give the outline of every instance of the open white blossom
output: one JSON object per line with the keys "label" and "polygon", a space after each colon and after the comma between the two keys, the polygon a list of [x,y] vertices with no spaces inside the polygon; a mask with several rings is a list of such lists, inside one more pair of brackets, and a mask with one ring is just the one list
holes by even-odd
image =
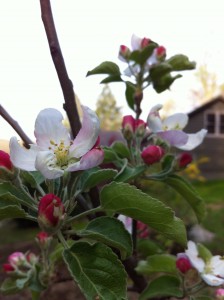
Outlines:
{"label": "open white blossom", "polygon": [[95,113],[87,107],[83,106],[83,116],[82,127],[74,140],[71,140],[69,129],[62,124],[63,118],[62,114],[57,110],[52,108],[44,109],[38,115],[35,124],[35,130],[36,144],[31,144],[29,149],[23,148],[18,142],[16,137],[12,137],[10,141],[10,157],[14,166],[23,170],[29,171],[33,171],[37,170],[41,172],[46,179],[53,179],[62,176],[65,172],[69,172],[88,169],[99,165],[103,160],[104,154],[102,149],[94,147],[94,146],[98,138],[100,129],[99,119]]}
{"label": "open white blossom", "polygon": [[163,106],[159,104],[152,108],[148,116],[147,121],[148,126],[150,130],[163,140],[167,141],[170,145],[182,150],[188,151],[192,150],[198,146],[202,143],[207,133],[208,130],[202,129],[196,133],[192,134],[188,134],[183,131],[188,122],[188,118],[187,114],[181,113],[176,113],[170,116],[163,120],[162,120],[160,116],[159,111]]}
{"label": "open white blossom", "polygon": [[213,286],[219,286],[223,284],[224,282],[224,258],[218,255],[212,257],[206,261],[201,258],[198,251],[197,246],[193,241],[189,241],[188,244],[188,248],[185,252],[185,253],[188,257],[193,267],[199,272],[201,277],[208,285]]}

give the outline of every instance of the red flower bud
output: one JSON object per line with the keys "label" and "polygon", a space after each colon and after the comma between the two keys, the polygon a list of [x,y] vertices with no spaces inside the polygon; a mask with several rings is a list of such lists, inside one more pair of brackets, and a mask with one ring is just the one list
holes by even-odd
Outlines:
{"label": "red flower bud", "polygon": [[163,156],[165,152],[164,151],[162,147],[154,145],[151,145],[147,147],[142,151],[141,156],[143,160],[146,164],[150,165],[154,163],[159,162]]}
{"label": "red flower bud", "polygon": [[185,273],[192,268],[192,267],[191,263],[188,257],[184,253],[179,253],[177,256],[176,265],[177,269],[182,273]]}
{"label": "red flower bud", "polygon": [[144,48],[148,46],[151,42],[152,41],[148,38],[146,38],[144,37],[141,41],[141,48]]}
{"label": "red flower bud", "polygon": [[3,263],[3,268],[4,272],[8,273],[9,272],[13,272],[15,270],[13,266],[11,264],[7,263],[6,263],[4,265]]}
{"label": "red flower bud", "polygon": [[119,51],[119,57],[122,61],[126,61],[128,60],[131,53],[130,49],[126,46],[125,45],[121,45]]}
{"label": "red flower bud", "polygon": [[156,56],[158,59],[163,58],[165,58],[166,54],[166,48],[162,46],[160,46],[156,48],[155,51]]}
{"label": "red flower bud", "polygon": [[135,121],[135,132],[137,136],[143,137],[145,132],[146,124],[143,120],[139,119],[138,119],[136,120]]}
{"label": "red flower bud", "polygon": [[135,120],[132,115],[128,115],[123,117],[122,126],[122,131],[125,139],[130,140],[133,138],[135,127]]}
{"label": "red flower bud", "polygon": [[0,167],[3,167],[11,171],[13,167],[12,163],[10,159],[10,155],[7,153],[1,150],[0,151]]}
{"label": "red flower bud", "polygon": [[47,194],[40,199],[38,210],[38,220],[40,227],[42,227],[45,231],[50,232],[58,226],[61,219],[65,211],[65,209],[63,203],[62,203],[60,198],[53,194]]}
{"label": "red flower bud", "polygon": [[140,238],[143,238],[144,239],[149,237],[149,230],[147,225],[142,222],[138,221],[137,222],[138,237]]}
{"label": "red flower bud", "polygon": [[43,232],[39,232],[36,236],[36,238],[39,244],[44,245],[47,243],[48,243],[49,239],[51,239],[51,237],[46,232],[42,231]]}
{"label": "red flower bud", "polygon": [[184,168],[189,164],[191,163],[193,159],[191,154],[187,152],[184,152],[180,154],[178,158],[178,167],[180,168]]}

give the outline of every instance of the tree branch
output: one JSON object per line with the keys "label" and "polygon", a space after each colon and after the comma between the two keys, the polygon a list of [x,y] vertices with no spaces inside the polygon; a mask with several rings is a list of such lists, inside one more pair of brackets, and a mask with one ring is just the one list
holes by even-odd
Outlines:
{"label": "tree branch", "polygon": [[65,64],[58,39],[51,8],[50,0],[40,0],[42,19],[45,29],[52,58],[60,83],[64,97],[65,102],[63,106],[67,114],[71,128],[72,135],[75,137],[79,131],[81,127],[77,108],[75,100],[75,94],[73,90],[73,86],[72,82],[69,78],[67,72]]}
{"label": "tree branch", "polygon": [[17,133],[21,138],[23,142],[25,147],[28,149],[30,148],[30,144],[33,144],[32,140],[29,139],[29,138],[22,129],[18,123],[18,122],[13,119],[3,107],[4,106],[0,105],[0,114],[7,122]]}

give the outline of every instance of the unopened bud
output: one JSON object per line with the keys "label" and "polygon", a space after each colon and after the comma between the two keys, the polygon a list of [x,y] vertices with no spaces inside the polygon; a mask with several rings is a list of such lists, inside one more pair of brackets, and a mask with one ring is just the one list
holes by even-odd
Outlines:
{"label": "unopened bud", "polygon": [[155,164],[153,163],[159,162],[165,153],[163,149],[159,146],[153,145],[151,145],[147,147],[142,151],[141,156],[144,162],[148,165]]}
{"label": "unopened bud", "polygon": [[191,163],[193,159],[191,154],[187,152],[182,152],[184,153],[181,153],[177,159],[177,163],[179,168],[182,169],[186,167],[187,165]]}
{"label": "unopened bud", "polygon": [[129,141],[132,140],[133,136],[134,136],[135,124],[135,120],[132,115],[127,115],[123,117],[122,126],[122,132],[125,139]]}
{"label": "unopened bud", "polygon": [[136,120],[135,121],[135,132],[136,136],[141,137],[143,137],[145,133],[146,123],[147,122],[142,121],[144,120],[138,119]]}
{"label": "unopened bud", "polygon": [[0,150],[0,167],[3,167],[9,170],[10,171],[11,171],[13,167],[12,163],[10,159],[10,155],[4,151],[2,150]]}
{"label": "unopened bud", "polygon": [[40,199],[38,210],[38,222],[41,228],[45,231],[50,233],[56,230],[62,219],[64,214],[65,210],[64,206],[60,198],[53,194],[47,194]]}
{"label": "unopened bud", "polygon": [[146,47],[151,43],[151,39],[144,37],[141,41],[141,47],[142,49]]}
{"label": "unopened bud", "polygon": [[186,254],[182,253],[178,253],[180,254],[177,254],[176,266],[179,271],[184,274],[189,270],[192,268],[191,262],[190,261]]}
{"label": "unopened bud", "polygon": [[164,59],[166,56],[166,48],[164,46],[160,46],[155,49],[156,58],[160,60]]}
{"label": "unopened bud", "polygon": [[129,57],[131,53],[130,49],[126,46],[125,45],[121,45],[119,51],[119,56],[118,56],[120,60],[125,61],[125,62],[128,61]]}

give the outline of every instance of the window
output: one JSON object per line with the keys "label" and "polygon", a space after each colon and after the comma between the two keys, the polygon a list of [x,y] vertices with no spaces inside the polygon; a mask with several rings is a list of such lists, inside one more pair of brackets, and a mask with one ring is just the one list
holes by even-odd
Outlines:
{"label": "window", "polygon": [[205,115],[205,127],[208,131],[208,134],[211,135],[217,136],[222,135],[224,136],[224,111],[223,113],[219,112],[210,112]]}

